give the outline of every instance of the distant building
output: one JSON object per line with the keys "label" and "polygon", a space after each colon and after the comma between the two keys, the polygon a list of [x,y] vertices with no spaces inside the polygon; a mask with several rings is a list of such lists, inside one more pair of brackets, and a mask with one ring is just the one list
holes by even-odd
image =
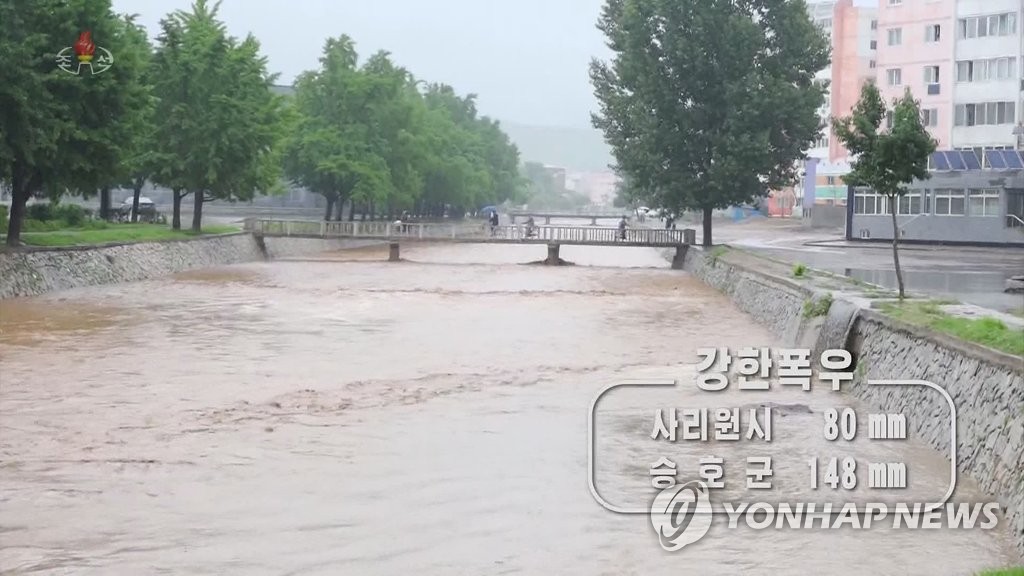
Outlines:
{"label": "distant building", "polygon": [[[934,168],[930,180],[913,183],[897,205],[897,222],[902,240],[937,243],[963,243],[1024,246],[1024,153],[1010,150],[990,150],[981,154],[969,151],[937,151],[930,160]],[[848,190],[847,221],[847,239],[891,240],[893,236],[891,214],[886,198],[868,189],[852,189]]]}
{"label": "distant building", "polygon": [[545,172],[553,179],[557,191],[562,192],[566,191],[567,179],[567,172],[565,168],[546,165],[544,167]]}

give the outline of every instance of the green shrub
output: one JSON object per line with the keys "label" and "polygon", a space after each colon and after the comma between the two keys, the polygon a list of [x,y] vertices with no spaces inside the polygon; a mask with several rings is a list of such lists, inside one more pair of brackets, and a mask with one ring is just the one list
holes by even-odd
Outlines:
{"label": "green shrub", "polygon": [[64,204],[56,206],[53,210],[53,215],[55,220],[63,221],[69,227],[77,227],[82,225],[86,219],[86,212],[82,207],[74,204]]}
{"label": "green shrub", "polygon": [[44,221],[28,218],[26,218],[22,224],[22,232],[50,232],[59,230],[65,227],[63,222],[54,220]]}
{"label": "green shrub", "polygon": [[54,206],[50,203],[36,203],[27,206],[25,217],[26,220],[33,220],[41,222],[46,222],[55,219],[54,211],[55,213]]}
{"label": "green shrub", "polygon": [[831,293],[827,293],[819,299],[806,301],[803,310],[803,316],[806,318],[813,318],[827,315],[831,307],[833,298]]}
{"label": "green shrub", "polygon": [[802,278],[806,276],[807,272],[807,267],[804,265],[799,263],[794,266],[793,271],[793,276],[797,278]]}

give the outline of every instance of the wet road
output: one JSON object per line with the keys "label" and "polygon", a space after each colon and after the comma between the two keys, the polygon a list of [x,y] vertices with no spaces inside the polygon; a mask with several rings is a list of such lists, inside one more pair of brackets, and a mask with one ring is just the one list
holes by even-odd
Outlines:
{"label": "wet road", "polygon": [[[562,257],[585,266],[557,268],[513,265],[543,257],[543,247],[446,245],[403,248],[404,264],[386,264],[379,249],[338,253],[312,259],[243,265],[180,275],[173,279],[85,289],[0,303],[0,567],[3,573],[167,574],[681,574],[699,568],[703,574],[963,574],[1009,562],[1014,555],[1002,531],[732,531],[718,521],[706,539],[678,554],[663,553],[646,517],[617,515],[600,508],[587,489],[587,410],[601,388],[628,378],[677,378],[678,390],[616,392],[601,404],[597,419],[597,483],[610,501],[643,505],[652,495],[648,467],[661,455],[680,461],[681,479],[696,478],[696,459],[713,450],[725,458],[727,486],[721,498],[739,498],[744,454],[771,455],[775,462],[776,500],[840,502],[841,494],[813,492],[805,485],[808,455],[843,455],[821,432],[823,409],[856,403],[827,390],[703,393],[693,387],[693,365],[698,347],[772,346],[775,339],[732,306],[726,298],[667,265],[653,249],[564,247]],[[655,408],[744,405],[764,400],[808,405],[811,410],[777,417],[771,444],[724,446],[656,443],[650,439]],[[905,444],[854,443],[847,451],[866,460],[903,460],[911,470],[909,495],[930,501],[944,493],[949,468],[943,457],[912,440]],[[982,500],[969,482],[961,482],[958,499]]]}
{"label": "wet road", "polygon": [[[777,259],[848,276],[892,289],[897,288],[891,246],[883,243],[848,242],[840,240],[844,232],[804,228],[801,223],[782,219],[760,218],[739,223],[716,220],[713,236],[716,243],[727,243]],[[951,299],[1005,312],[1019,312],[1024,310],[1024,295],[1004,293],[1005,281],[1013,276],[1024,275],[1024,248],[992,247],[936,246],[906,244],[900,246],[900,261],[908,293]],[[699,226],[687,222],[699,231]]]}

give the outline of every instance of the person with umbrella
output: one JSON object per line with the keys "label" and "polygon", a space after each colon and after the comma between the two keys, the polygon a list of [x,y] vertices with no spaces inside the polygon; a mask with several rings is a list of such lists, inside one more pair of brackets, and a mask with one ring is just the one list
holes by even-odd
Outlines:
{"label": "person with umbrella", "polygon": [[491,232],[491,236],[495,236],[496,230],[500,222],[498,214],[496,210],[491,212],[489,222],[490,220]]}

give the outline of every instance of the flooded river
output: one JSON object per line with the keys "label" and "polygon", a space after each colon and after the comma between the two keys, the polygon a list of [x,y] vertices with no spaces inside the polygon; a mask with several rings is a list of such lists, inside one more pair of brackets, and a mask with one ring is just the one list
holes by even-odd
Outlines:
{"label": "flooded river", "polygon": [[[90,288],[0,304],[0,573],[106,574],[469,574],[964,574],[1010,562],[1014,553],[1002,530],[731,530],[718,518],[706,539],[678,553],[663,552],[646,516],[613,514],[596,503],[588,488],[587,420],[590,403],[605,386],[631,378],[678,379],[676,390],[616,390],[598,408],[596,485],[609,501],[643,506],[653,496],[648,467],[661,455],[680,462],[681,477],[696,478],[697,457],[715,449],[726,461],[727,496],[740,498],[744,446],[657,443],[650,438],[655,408],[742,405],[768,400],[809,407],[775,415],[772,440],[747,451],[774,458],[775,501],[841,501],[841,494],[807,488],[808,454],[843,456],[843,448],[822,438],[822,411],[852,402],[828,390],[705,393],[692,383],[697,347],[777,346],[775,339],[713,290],[668,266],[653,249],[564,247],[562,257],[586,266],[556,268],[515,265],[545,256],[541,247],[447,245],[403,247],[403,264],[388,264],[378,249],[188,273],[166,280]],[[942,456],[912,440],[905,444],[856,443],[848,450],[859,458],[906,462],[911,478],[908,499],[937,500],[945,491],[950,468]],[[984,499],[964,480],[956,497],[969,502]]]}

